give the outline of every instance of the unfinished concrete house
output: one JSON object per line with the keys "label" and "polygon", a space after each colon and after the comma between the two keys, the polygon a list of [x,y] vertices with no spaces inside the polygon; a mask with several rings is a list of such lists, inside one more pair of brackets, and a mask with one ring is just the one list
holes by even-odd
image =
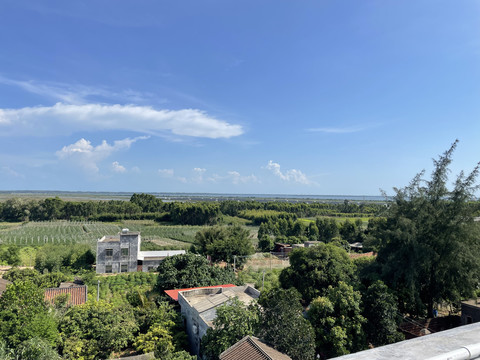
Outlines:
{"label": "unfinished concrete house", "polygon": [[185,250],[151,251],[140,251],[141,245],[141,237],[139,232],[131,232],[127,229],[123,229],[122,232],[115,236],[105,236],[97,241],[96,270],[97,273],[116,273],[141,271],[146,272],[156,269],[162,260],[169,256],[185,254]]}
{"label": "unfinished concrete house", "polygon": [[206,334],[208,328],[213,328],[213,321],[216,317],[216,308],[226,303],[231,299],[236,297],[242,302],[247,305],[259,297],[260,292],[251,286],[236,286],[232,287],[199,288],[185,291],[178,292],[178,301],[181,307],[181,312],[185,320],[185,325],[189,340],[191,351],[198,355],[200,351],[202,337]]}

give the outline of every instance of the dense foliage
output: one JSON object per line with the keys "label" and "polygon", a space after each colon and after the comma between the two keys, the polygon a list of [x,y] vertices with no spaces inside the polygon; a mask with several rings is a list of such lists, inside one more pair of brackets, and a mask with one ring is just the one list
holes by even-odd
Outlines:
{"label": "dense foliage", "polygon": [[202,254],[210,256],[212,261],[215,262],[223,261],[229,264],[233,264],[235,259],[236,264],[240,266],[246,262],[246,256],[253,254],[254,250],[248,231],[240,226],[234,226],[222,227],[218,226],[216,227],[212,227],[199,231],[195,237],[199,252]]}
{"label": "dense foliage", "polygon": [[303,308],[300,302],[301,298],[299,293],[294,289],[287,290],[276,288],[267,292],[263,292],[260,297],[259,302],[261,306],[258,335],[268,343],[272,344],[276,349],[287,354],[294,360],[313,360],[315,357],[315,336],[313,328],[310,324],[303,316]]}
{"label": "dense foliage", "polygon": [[325,295],[329,286],[337,286],[340,281],[351,283],[354,275],[354,267],[345,250],[331,244],[320,244],[314,247],[294,249],[290,256],[290,267],[284,269],[280,275],[280,282],[283,288],[289,288],[294,287],[299,291],[305,301],[309,303],[316,297]]}
{"label": "dense foliage", "polygon": [[366,345],[363,329],[363,324],[366,322],[361,313],[361,294],[345,283],[340,281],[337,287],[328,286],[325,296],[314,299],[311,304],[308,313],[308,317],[315,331],[316,337],[316,351],[324,357],[334,357],[343,355],[364,349]]}
{"label": "dense foliage", "polygon": [[165,290],[224,284],[236,283],[235,275],[232,270],[213,266],[202,256],[191,254],[186,254],[166,258],[158,267],[158,276],[156,286],[157,291],[162,292]]}
{"label": "dense foliage", "polygon": [[202,354],[212,360],[217,360],[219,355],[224,351],[247,335],[254,335],[259,322],[258,313],[258,308],[254,305],[246,307],[238,298],[234,298],[232,301],[216,308],[216,317],[213,323],[214,327],[207,330],[206,334],[202,339]]}

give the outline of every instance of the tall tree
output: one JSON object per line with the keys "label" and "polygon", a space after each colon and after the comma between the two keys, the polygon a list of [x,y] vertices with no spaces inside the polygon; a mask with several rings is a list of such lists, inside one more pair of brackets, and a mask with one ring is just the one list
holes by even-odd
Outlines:
{"label": "tall tree", "polygon": [[294,360],[313,360],[315,356],[315,335],[312,327],[308,321],[303,317],[303,308],[300,302],[301,298],[299,293],[294,289],[283,290],[279,288],[275,288],[269,291],[262,292],[259,301],[261,306],[260,319],[259,336],[272,345],[278,350],[287,354]]}
{"label": "tall tree", "polygon": [[402,189],[395,189],[396,194],[387,216],[387,222],[378,234],[382,239],[378,258],[385,282],[398,291],[402,311],[412,314],[433,316],[434,305],[443,301],[455,302],[464,297],[471,296],[480,279],[480,244],[478,230],[478,225],[474,223],[473,214],[468,202],[472,199],[477,188],[475,184],[479,170],[479,165],[466,177],[462,171],[458,176],[451,190],[447,187],[449,168],[457,141],[450,148],[434,162],[434,169],[429,180],[423,180],[424,171],[416,175],[409,185]]}

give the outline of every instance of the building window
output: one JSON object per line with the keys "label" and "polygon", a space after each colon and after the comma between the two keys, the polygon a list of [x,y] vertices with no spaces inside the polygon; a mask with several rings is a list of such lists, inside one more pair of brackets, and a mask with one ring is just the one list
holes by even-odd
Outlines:
{"label": "building window", "polygon": [[128,272],[128,265],[126,264],[121,264],[121,272]]}
{"label": "building window", "polygon": [[108,273],[112,273],[112,265],[106,265],[105,268],[105,272]]}
{"label": "building window", "polygon": [[105,256],[108,257],[112,257],[113,255],[113,249],[106,249],[105,252]]}
{"label": "building window", "polygon": [[129,249],[127,248],[121,248],[121,255],[122,257],[126,257],[129,256]]}

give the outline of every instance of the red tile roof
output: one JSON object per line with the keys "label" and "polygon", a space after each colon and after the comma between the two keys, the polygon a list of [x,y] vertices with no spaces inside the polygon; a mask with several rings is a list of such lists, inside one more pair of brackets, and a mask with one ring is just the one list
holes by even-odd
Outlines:
{"label": "red tile roof", "polygon": [[173,300],[178,301],[178,293],[182,291],[194,290],[195,289],[215,288],[225,288],[234,287],[237,285],[231,284],[227,284],[223,285],[219,285],[202,287],[186,288],[182,289],[166,290],[165,289],[165,293],[173,299]]}
{"label": "red tile roof", "polygon": [[291,360],[291,358],[285,354],[284,354],[269,346],[257,338],[252,336],[246,336],[235,344],[219,355],[220,360]]}
{"label": "red tile roof", "polygon": [[87,300],[87,285],[81,285],[79,286],[73,286],[66,288],[49,288],[45,290],[45,301],[53,304],[56,297],[63,294],[69,294],[67,304],[70,305],[78,305],[85,304]]}

